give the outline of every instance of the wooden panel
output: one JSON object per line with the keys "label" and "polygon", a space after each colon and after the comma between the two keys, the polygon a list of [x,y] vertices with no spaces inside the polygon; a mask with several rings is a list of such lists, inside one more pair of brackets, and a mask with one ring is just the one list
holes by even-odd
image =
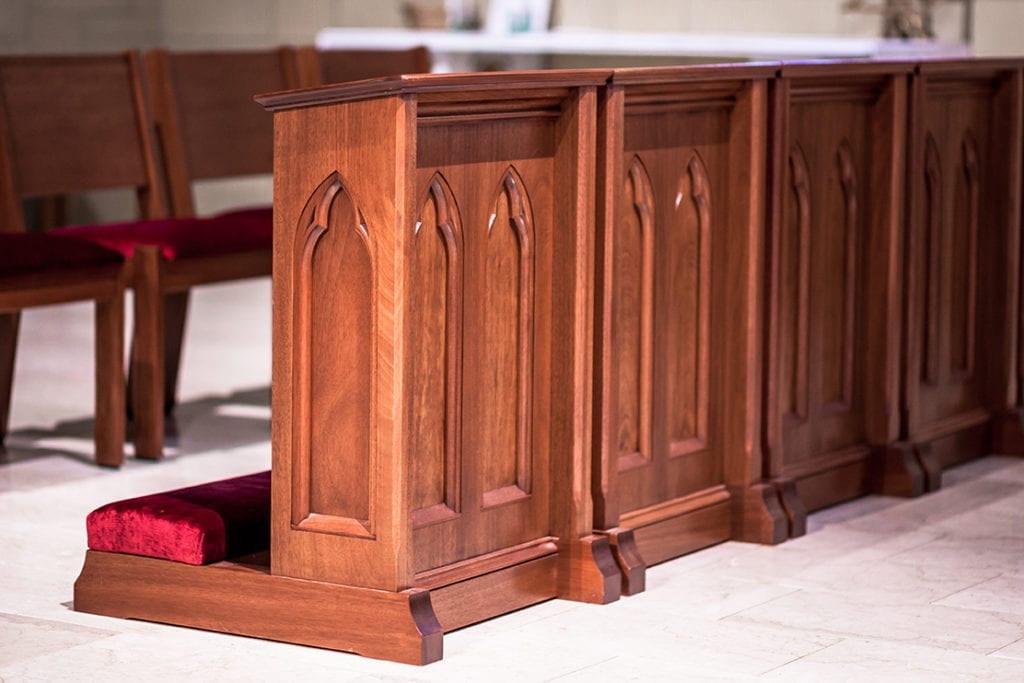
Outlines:
{"label": "wooden panel", "polygon": [[[603,120],[603,250],[599,275],[599,414],[603,431],[595,461],[595,525],[616,537],[615,526],[633,530],[644,561],[659,561],[730,536],[733,487],[744,490],[760,467],[747,449],[756,441],[750,419],[747,382],[756,382],[757,313],[756,276],[759,261],[751,252],[762,229],[759,194],[744,183],[763,183],[764,138],[754,135],[755,126],[763,133],[764,74],[734,75],[723,69],[691,82],[672,70],[641,70],[623,73],[623,86],[608,89]],[[726,469],[731,468],[735,478],[727,480]]]}
{"label": "wooden panel", "polygon": [[[400,371],[405,361],[400,336],[402,309],[396,305],[396,255],[407,247],[405,234],[392,229],[396,222],[412,221],[422,206],[397,183],[416,138],[410,110],[394,98],[347,104],[344,111],[328,106],[279,113],[275,120],[275,150],[279,164],[289,171],[275,176],[273,506],[271,567],[273,574],[393,591],[412,586],[412,559],[398,550],[411,544],[409,488],[406,484],[401,416],[396,397],[404,394]],[[377,152],[372,156],[361,152],[371,139]]]}
{"label": "wooden panel", "polygon": [[631,464],[645,464],[651,459],[652,445],[654,305],[654,270],[655,241],[654,202],[650,178],[639,157],[634,157],[629,167],[623,200],[626,205],[618,230],[619,243],[615,254],[616,266],[615,279],[619,296],[615,319],[612,326],[617,357],[616,361],[619,401],[617,407],[618,469],[628,469]]}
{"label": "wooden panel", "polygon": [[[907,367],[904,403],[907,435],[933,469],[952,462],[944,447],[928,448],[928,442],[982,444],[977,438],[953,439],[958,432],[975,432],[992,415],[1006,410],[1006,397],[1015,393],[1009,369],[1016,365],[1016,331],[1009,322],[1017,293],[1007,290],[1007,282],[1018,278],[1020,155],[1006,149],[1020,139],[1020,120],[1007,112],[1020,110],[1019,74],[1008,63],[927,64],[915,80],[912,115],[914,134],[911,149],[915,163],[910,166],[910,219],[908,223]],[[974,452],[957,456],[980,455],[988,449],[983,444]]]}
{"label": "wooden panel", "polygon": [[418,526],[445,518],[460,512],[462,349],[463,342],[464,246],[461,219],[454,196],[444,176],[438,172],[430,181],[420,217],[414,229],[411,270],[410,313],[412,328],[418,331],[421,343],[411,349],[411,381],[413,396],[411,445],[413,521]]}
{"label": "wooden panel", "polygon": [[[493,118],[421,115],[422,137],[417,156],[417,185],[430,188],[442,176],[449,212],[458,209],[460,257],[439,270],[439,255],[428,279],[438,293],[442,276],[460,290],[446,305],[430,312],[436,322],[410,328],[408,347],[412,358],[437,358],[437,349],[446,347],[459,368],[448,371],[451,403],[434,400],[432,424],[418,414],[410,439],[438,441],[449,428],[456,457],[446,481],[458,481],[457,488],[445,493],[459,496],[448,512],[436,507],[415,512],[414,554],[416,571],[424,571],[542,537],[547,533],[548,495],[548,404],[550,352],[550,325],[554,134],[556,121],[545,109],[535,115]],[[449,306],[458,308],[459,325],[440,348],[433,333]],[[436,480],[415,479],[412,494],[436,506],[438,468],[430,469]],[[413,368],[413,391],[423,393],[439,383]]]}
{"label": "wooden panel", "polygon": [[[721,482],[721,469],[708,449],[710,301],[712,286],[710,267],[714,248],[713,216],[725,213],[713,202],[713,187],[725,185],[729,109],[717,106],[683,112],[657,110],[634,113],[627,95],[625,141],[630,167],[623,170],[624,186],[620,223],[624,249],[616,248],[616,281],[624,283],[624,300],[613,310],[625,320],[613,322],[613,336],[621,326],[624,338],[616,339],[618,352],[630,355],[612,364],[636,367],[636,379],[620,375],[632,405],[620,393],[619,404],[628,406],[621,419],[633,421],[638,449],[629,442],[629,430],[619,429],[619,510],[634,510]],[[636,312],[627,309],[631,300],[642,307]],[[659,131],[659,139],[647,131]]]}
{"label": "wooden panel", "polygon": [[515,169],[510,167],[503,176],[491,212],[487,231],[484,294],[483,350],[485,354],[480,369],[489,380],[492,396],[485,403],[480,419],[489,426],[482,446],[489,455],[482,471],[483,507],[492,507],[527,496],[531,493],[532,447],[532,383],[534,308],[534,246],[535,232],[528,191]]}
{"label": "wooden panel", "polygon": [[[296,528],[368,537],[374,536],[369,489],[372,483],[370,408],[373,404],[374,376],[373,368],[375,328],[372,296],[375,289],[373,246],[370,230],[354,207],[339,175],[331,174],[311,196],[302,217],[308,228],[296,235],[294,281],[294,365],[296,372],[293,401],[296,422],[304,427],[295,431],[293,471],[292,523]],[[338,330],[364,330],[366,337],[354,334],[338,335]],[[336,464],[343,452],[347,468],[339,469]]]}
{"label": "wooden panel", "polygon": [[901,227],[906,67],[895,65],[847,65],[846,70],[807,65],[785,68],[774,86],[776,134],[773,144],[772,226],[766,413],[767,473],[793,498],[784,502],[791,512],[791,528],[802,529],[806,511],[875,489],[875,451],[898,437],[896,404],[898,389],[901,277]]}

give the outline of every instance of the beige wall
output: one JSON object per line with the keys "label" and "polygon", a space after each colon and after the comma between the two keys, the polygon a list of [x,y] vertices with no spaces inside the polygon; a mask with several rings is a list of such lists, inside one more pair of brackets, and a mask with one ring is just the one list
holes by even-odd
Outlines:
{"label": "beige wall", "polygon": [[[176,48],[247,47],[311,43],[318,29],[325,26],[401,26],[401,0],[0,0],[0,45],[3,52],[84,52],[164,45]],[[793,33],[857,36],[880,35],[881,21],[877,15],[842,11],[843,0],[555,0],[555,24],[567,27],[646,31]],[[980,54],[1024,54],[1024,0],[975,0],[975,49]],[[951,40],[961,35],[961,3],[937,0],[935,22],[939,37]],[[477,0],[482,8],[487,0]],[[867,0],[874,5],[882,0]]]}

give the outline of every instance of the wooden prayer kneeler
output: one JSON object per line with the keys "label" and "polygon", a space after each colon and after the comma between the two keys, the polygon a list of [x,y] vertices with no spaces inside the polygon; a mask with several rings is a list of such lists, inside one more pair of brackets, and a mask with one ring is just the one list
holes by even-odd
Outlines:
{"label": "wooden prayer kneeler", "polygon": [[[159,621],[350,651],[420,665],[442,658],[442,633],[555,597],[598,603],[618,599],[622,579],[607,536],[594,533],[590,486],[591,334],[598,91],[611,72],[591,71],[408,76],[258,97],[275,115],[273,448],[269,567],[249,558],[200,566],[91,550],[77,586],[76,610]],[[626,546],[632,539],[627,531],[615,539]]]}

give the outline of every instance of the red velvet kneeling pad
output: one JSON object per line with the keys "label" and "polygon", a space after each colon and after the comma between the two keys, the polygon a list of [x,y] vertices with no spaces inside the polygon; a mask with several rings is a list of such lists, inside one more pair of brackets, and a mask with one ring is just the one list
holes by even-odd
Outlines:
{"label": "red velvet kneeling pad", "polygon": [[198,565],[207,564],[269,548],[270,506],[270,471],[254,474],[111,503],[98,508],[87,516],[88,547],[93,550],[140,555]]}

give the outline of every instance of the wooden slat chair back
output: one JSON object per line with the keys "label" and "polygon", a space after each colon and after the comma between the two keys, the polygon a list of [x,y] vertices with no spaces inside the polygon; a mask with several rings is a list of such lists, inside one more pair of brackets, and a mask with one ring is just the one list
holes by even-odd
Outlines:
{"label": "wooden slat chair back", "polygon": [[297,50],[298,65],[302,88],[326,84],[354,81],[385,76],[430,72],[432,61],[429,51],[424,47],[420,46],[401,50],[373,50],[369,49],[333,50],[320,50],[313,47],[304,47]]}
{"label": "wooden slat chair back", "polygon": [[273,118],[252,100],[253,95],[298,87],[294,51],[286,47],[272,50],[219,52],[175,52],[155,50],[145,54],[146,74],[151,88],[155,120],[166,167],[172,215],[190,216],[195,214],[192,185],[194,181],[271,173],[273,166]]}
{"label": "wooden slat chair back", "polygon": [[81,57],[6,57],[0,60],[5,137],[8,141],[7,187],[1,202],[7,228],[23,229],[21,202],[23,198],[61,195],[101,189],[133,187],[139,194],[141,216],[158,218],[166,213],[159,192],[148,123],[141,116],[142,98],[135,53]]}
{"label": "wooden slat chair back", "polygon": [[0,444],[7,432],[20,311],[32,307],[87,300],[95,301],[95,459],[100,465],[117,466],[123,462],[125,429],[124,358],[124,289],[127,275],[122,254],[87,241],[65,236],[25,234],[22,199],[117,187],[133,187],[139,195],[141,214],[154,217],[163,213],[145,119],[139,116],[142,101],[135,55],[129,53],[88,57],[0,57],[0,294]]}
{"label": "wooden slat chair back", "polygon": [[[256,94],[297,87],[294,51],[290,47],[258,51],[220,51],[180,52],[154,49],[144,56],[145,70],[172,217],[185,218],[196,216],[195,181],[268,174],[273,170],[273,118],[252,100]],[[217,257],[170,262],[149,255],[146,267],[139,267],[135,285],[146,288],[160,307],[149,327],[161,349],[149,348],[155,359],[162,359],[163,369],[144,377],[133,370],[132,385],[138,417],[147,425],[135,448],[155,456],[161,452],[164,416],[174,409],[189,290],[194,285],[270,274],[272,215],[269,198],[265,205],[221,213],[214,218],[221,235],[204,240],[217,244]],[[145,389],[135,389],[136,380],[145,381]]]}

